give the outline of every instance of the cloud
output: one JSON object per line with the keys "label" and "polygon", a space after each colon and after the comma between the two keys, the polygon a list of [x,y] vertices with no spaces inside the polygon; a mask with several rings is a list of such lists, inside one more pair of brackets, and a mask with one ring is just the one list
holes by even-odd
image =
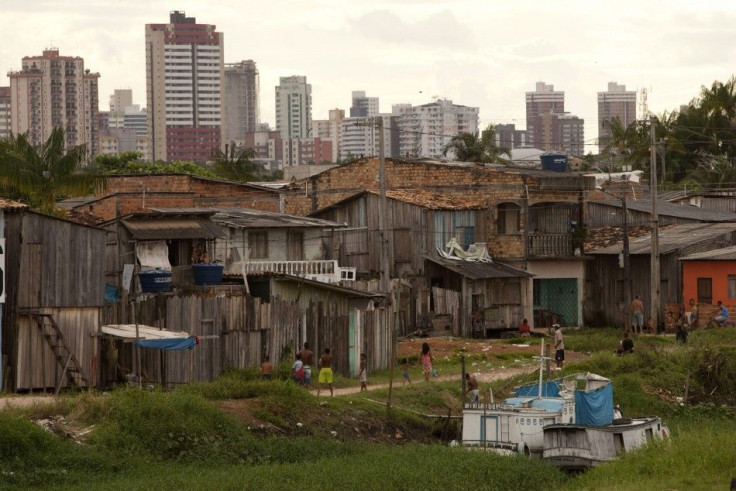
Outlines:
{"label": "cloud", "polygon": [[446,10],[435,13],[424,19],[414,22],[405,21],[398,15],[387,10],[380,10],[367,13],[356,19],[350,21],[349,24],[353,32],[378,42],[385,42],[397,44],[414,44],[426,47],[438,47],[450,49],[461,47],[468,49],[474,46],[473,37],[468,27],[457,20],[452,12]]}

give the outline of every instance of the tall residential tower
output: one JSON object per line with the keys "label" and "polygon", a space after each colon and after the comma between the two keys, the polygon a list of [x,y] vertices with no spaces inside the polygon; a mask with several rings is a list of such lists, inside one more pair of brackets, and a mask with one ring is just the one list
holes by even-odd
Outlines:
{"label": "tall residential tower", "polygon": [[636,120],[636,106],[637,98],[636,91],[626,91],[625,85],[620,85],[615,82],[608,82],[608,91],[604,92],[598,92],[598,129],[599,147],[602,148],[609,142],[612,134],[612,130],[609,123],[613,118],[618,118],[625,129],[627,127]]}
{"label": "tall residential tower", "polygon": [[9,72],[11,107],[11,131],[15,134],[28,133],[30,142],[35,145],[39,145],[46,141],[55,127],[63,127],[66,147],[70,148],[82,144],[86,145],[88,158],[98,153],[99,130],[98,123],[98,73],[92,73],[84,68],[84,60],[80,57],[60,56],[58,49],[52,48],[43,51],[41,56],[23,57],[21,71]]}
{"label": "tall residential tower", "polygon": [[223,121],[223,133],[226,143],[233,141],[238,142],[244,141],[246,132],[255,132],[258,128],[260,123],[259,102],[259,73],[254,60],[247,60],[236,63],[225,64],[224,89],[223,93],[226,111]]}
{"label": "tall residential tower", "polygon": [[223,108],[222,86],[224,75],[224,43],[223,34],[216,31],[216,25],[197,24],[195,18],[186,16],[184,12],[176,11],[170,13],[170,22],[166,24],[147,24],[145,34],[148,131],[148,158],[153,161],[190,160],[200,162],[207,161],[215,150],[221,149]]}

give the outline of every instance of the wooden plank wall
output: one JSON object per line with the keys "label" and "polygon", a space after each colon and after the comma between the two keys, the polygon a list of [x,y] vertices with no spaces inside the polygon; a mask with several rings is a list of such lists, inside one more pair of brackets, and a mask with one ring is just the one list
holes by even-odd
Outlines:
{"label": "wooden plank wall", "polygon": [[[25,315],[20,315],[17,322],[18,342],[18,355],[14,368],[16,390],[48,388],[53,390],[64,369],[57,362],[48,343],[42,335],[35,318]],[[99,363],[99,349],[97,338],[92,335],[98,331],[99,309],[94,307],[80,307],[78,308],[65,308],[43,309],[44,313],[49,313],[53,316],[66,340],[67,345],[75,355],[92,386],[97,384],[97,367]],[[68,386],[66,376],[62,382],[63,387]]]}

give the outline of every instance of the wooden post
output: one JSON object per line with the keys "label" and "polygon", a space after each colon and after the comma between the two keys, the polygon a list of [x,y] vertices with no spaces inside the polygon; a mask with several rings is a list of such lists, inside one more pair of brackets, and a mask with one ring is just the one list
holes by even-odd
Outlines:
{"label": "wooden post", "polygon": [[466,366],[465,353],[461,357],[461,371],[462,393],[462,403],[464,408],[466,401],[466,389],[467,391],[466,382]]}
{"label": "wooden post", "polygon": [[546,376],[548,380],[551,378],[550,354],[550,344],[546,344],[548,345],[545,345],[545,353],[546,361],[545,359],[546,367]]}

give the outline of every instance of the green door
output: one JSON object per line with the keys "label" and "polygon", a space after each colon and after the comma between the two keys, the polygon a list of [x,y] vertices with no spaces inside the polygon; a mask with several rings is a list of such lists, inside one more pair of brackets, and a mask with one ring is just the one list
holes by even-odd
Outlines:
{"label": "green door", "polygon": [[552,314],[556,314],[558,318],[558,322],[563,326],[579,326],[578,311],[578,280],[575,278],[557,278],[555,279],[533,279],[533,299],[535,314],[535,320],[538,324],[542,321],[540,326],[547,325],[550,319]]}

